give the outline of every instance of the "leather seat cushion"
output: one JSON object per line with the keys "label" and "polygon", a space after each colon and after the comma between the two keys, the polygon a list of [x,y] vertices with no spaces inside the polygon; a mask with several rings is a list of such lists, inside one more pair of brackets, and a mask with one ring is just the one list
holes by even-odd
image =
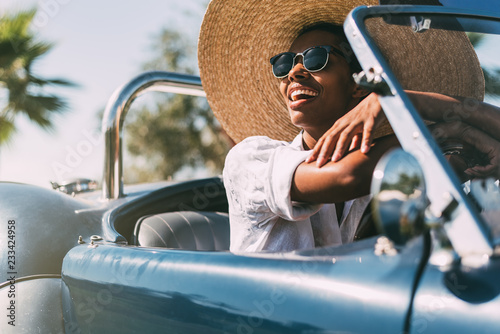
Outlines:
{"label": "leather seat cushion", "polygon": [[177,212],[171,212],[142,217],[137,223],[134,232],[134,243],[141,246],[175,248],[190,250],[202,250],[206,251],[215,250],[229,250],[229,219],[227,213],[209,212],[181,211]]}

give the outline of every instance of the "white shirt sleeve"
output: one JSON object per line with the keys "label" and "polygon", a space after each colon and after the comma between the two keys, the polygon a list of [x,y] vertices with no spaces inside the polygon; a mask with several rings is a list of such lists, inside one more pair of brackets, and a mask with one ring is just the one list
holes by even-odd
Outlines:
{"label": "white shirt sleeve", "polygon": [[273,140],[267,137],[250,137],[241,142],[230,151],[227,157],[223,175],[229,201],[231,215],[244,220],[249,219],[260,226],[277,216],[290,221],[303,220],[318,211],[322,206],[295,202],[291,201],[290,191],[294,173],[299,164],[305,160],[309,153],[298,148],[292,147],[289,143]]}

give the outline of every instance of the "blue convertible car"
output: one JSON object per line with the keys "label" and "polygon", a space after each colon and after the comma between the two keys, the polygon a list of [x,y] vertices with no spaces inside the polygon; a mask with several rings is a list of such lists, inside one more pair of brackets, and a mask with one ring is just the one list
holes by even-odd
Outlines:
{"label": "blue convertible car", "polygon": [[[477,54],[485,73],[487,102],[497,104],[498,85],[491,74],[499,73],[500,14],[495,1],[482,1],[478,10],[467,1],[442,1],[443,6],[413,6],[389,5],[356,8],[346,19],[345,30],[364,71],[356,76],[360,84],[380,94],[380,101],[402,149],[390,152],[380,160],[373,177],[371,210],[362,221],[355,242],[341,246],[280,253],[235,254],[229,251],[228,205],[223,183],[219,177],[181,182],[174,181],[138,186],[124,186],[122,179],[122,124],[132,101],[142,93],[153,90],[204,95],[199,77],[153,71],[139,76],[120,88],[108,103],[103,123],[106,152],[102,190],[92,190],[84,182],[78,186],[89,191],[70,194],[23,184],[0,183],[0,269],[1,333],[419,333],[500,333],[500,191],[497,179],[465,180],[447,162],[456,158],[469,167],[481,162],[481,156],[458,140],[438,145],[404,91],[403,78],[397,77],[384,56],[384,43],[389,43],[392,28],[406,31],[408,37],[455,32],[466,33],[475,44]],[[382,39],[373,22],[389,37]],[[413,61],[425,65],[423,54]]]}

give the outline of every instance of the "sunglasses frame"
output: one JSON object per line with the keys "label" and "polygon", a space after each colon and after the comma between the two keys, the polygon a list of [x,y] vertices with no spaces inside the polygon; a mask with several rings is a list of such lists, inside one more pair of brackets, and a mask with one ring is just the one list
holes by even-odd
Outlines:
{"label": "sunglasses frame", "polygon": [[287,77],[289,73],[293,68],[296,64],[295,60],[297,56],[302,56],[303,60],[303,66],[307,71],[312,73],[320,71],[325,68],[328,63],[329,57],[327,56],[324,64],[320,69],[315,70],[311,70],[307,68],[305,64],[304,57],[310,50],[317,48],[321,48],[327,51],[327,55],[331,53],[334,53],[341,56],[341,57],[345,58],[344,53],[339,49],[335,47],[327,45],[321,45],[319,46],[314,46],[307,49],[300,53],[287,52],[283,52],[272,57],[270,60],[271,65],[274,67],[274,64],[277,58],[284,55],[290,55],[294,58],[292,60],[292,65],[290,69],[286,75],[282,76],[276,76],[272,67],[272,74],[277,78],[280,79]]}

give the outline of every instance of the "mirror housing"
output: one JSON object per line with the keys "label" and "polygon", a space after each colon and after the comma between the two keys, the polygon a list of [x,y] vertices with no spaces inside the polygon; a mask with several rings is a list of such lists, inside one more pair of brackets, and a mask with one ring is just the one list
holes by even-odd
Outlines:
{"label": "mirror housing", "polygon": [[403,245],[411,239],[423,233],[425,229],[425,211],[428,204],[426,193],[425,181],[423,172],[417,160],[410,154],[400,149],[395,149],[386,153],[379,161],[374,171],[371,187],[371,193],[373,194],[372,207],[375,223],[379,232],[384,234],[397,245]]}

